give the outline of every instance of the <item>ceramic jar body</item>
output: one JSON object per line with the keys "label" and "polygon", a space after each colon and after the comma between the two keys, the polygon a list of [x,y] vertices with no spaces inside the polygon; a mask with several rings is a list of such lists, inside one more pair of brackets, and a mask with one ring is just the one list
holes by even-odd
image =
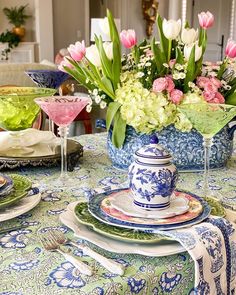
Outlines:
{"label": "ceramic jar body", "polygon": [[178,173],[175,165],[170,162],[170,158],[154,160],[155,159],[142,158],[136,157],[136,160],[130,165],[128,174],[130,181],[130,187],[134,197],[134,204],[140,207],[151,210],[161,210],[169,207],[170,202],[170,198],[175,189],[178,176]]}

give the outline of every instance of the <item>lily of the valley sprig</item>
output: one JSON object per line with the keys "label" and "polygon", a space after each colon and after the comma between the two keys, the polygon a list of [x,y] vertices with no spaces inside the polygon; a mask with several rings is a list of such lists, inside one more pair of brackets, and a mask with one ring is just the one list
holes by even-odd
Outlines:
{"label": "lily of the valley sprig", "polygon": [[[102,108],[107,107],[106,123],[108,129],[112,127],[112,142],[117,147],[121,147],[125,139],[126,124],[132,126],[137,132],[150,133],[161,129],[171,124],[183,131],[191,131],[192,125],[182,113],[178,112],[177,104],[199,102],[236,104],[236,76],[235,71],[236,43],[232,39],[227,42],[224,60],[216,63],[204,62],[203,59],[207,44],[207,30],[214,25],[214,16],[209,12],[203,12],[198,15],[200,28],[190,28],[187,23],[181,31],[182,24],[180,20],[164,20],[158,15],[156,20],[158,31],[159,41],[154,37],[150,43],[145,40],[138,44],[135,31],[131,29],[123,30],[119,35],[112,14],[107,10],[107,16],[102,23],[103,31],[110,34],[111,42],[103,42],[100,36],[95,36],[95,44],[86,48],[84,42],[77,42],[67,47],[71,56],[65,57],[59,68],[72,76],[82,85],[87,88],[94,102]],[[125,47],[130,53],[121,56],[121,46]],[[88,105],[86,110],[91,111],[92,105]]]}

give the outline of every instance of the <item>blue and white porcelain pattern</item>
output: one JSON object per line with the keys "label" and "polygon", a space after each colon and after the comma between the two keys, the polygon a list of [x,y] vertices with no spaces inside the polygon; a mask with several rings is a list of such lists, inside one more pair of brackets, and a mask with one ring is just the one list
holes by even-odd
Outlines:
{"label": "blue and white porcelain pattern", "polygon": [[199,223],[206,219],[210,214],[211,209],[207,202],[201,198],[189,192],[187,193],[200,201],[203,207],[202,213],[197,217],[191,220],[183,222],[172,224],[152,225],[133,223],[128,221],[122,220],[117,219],[105,214],[101,208],[101,204],[104,199],[110,194],[114,192],[120,191],[124,189],[118,189],[109,192],[98,194],[94,196],[89,200],[88,205],[89,212],[97,219],[104,223],[119,227],[125,228],[129,228],[137,230],[152,230],[152,232],[157,232],[161,230],[165,231],[170,230],[186,227]]}
{"label": "blue and white porcelain pattern", "polygon": [[[200,133],[193,129],[191,132],[182,132],[178,130],[172,125],[171,125],[157,132],[159,143],[165,148],[166,148],[173,157],[173,162],[179,171],[189,171],[204,170],[204,159],[203,138]],[[133,156],[136,150],[150,142],[150,135],[137,133],[131,126],[127,126],[126,131],[126,137],[122,148],[115,148],[112,142],[112,130],[109,130],[107,142],[108,154],[115,168],[127,170],[130,165],[134,160]],[[211,148],[210,163],[210,168],[214,169],[224,167],[231,156],[233,151],[233,134],[236,129],[236,124],[230,128],[226,126],[218,133],[213,137],[213,144]],[[98,127],[105,128],[105,120],[99,120],[95,123]]]}
{"label": "blue and white porcelain pattern", "polygon": [[134,200],[134,204],[139,208],[151,210],[162,210],[168,208],[170,205],[170,198],[175,189],[178,176],[178,173],[175,165],[170,162],[171,158],[170,154],[161,146],[157,144],[157,138],[154,134],[151,138],[151,143],[139,149],[135,152],[135,161],[130,165],[128,173],[130,184],[130,188],[133,194]]}

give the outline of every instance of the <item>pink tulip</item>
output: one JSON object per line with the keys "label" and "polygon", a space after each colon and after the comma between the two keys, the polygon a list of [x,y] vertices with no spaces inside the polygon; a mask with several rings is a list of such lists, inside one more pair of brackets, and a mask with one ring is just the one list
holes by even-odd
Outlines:
{"label": "pink tulip", "polygon": [[120,37],[121,43],[122,43],[124,47],[128,48],[132,48],[133,47],[137,44],[137,40],[135,31],[129,29],[128,31],[124,30],[120,33]]}
{"label": "pink tulip", "polygon": [[171,91],[170,96],[171,101],[175,104],[179,104],[183,98],[183,92],[181,90],[175,89]]}
{"label": "pink tulip", "polygon": [[67,60],[71,58],[69,56],[65,56],[61,62],[58,67],[59,70],[67,73],[67,72],[64,67],[66,66],[67,67],[71,69],[73,69],[73,65]]}
{"label": "pink tulip", "polygon": [[206,29],[210,28],[213,24],[214,22],[214,18],[213,14],[208,11],[206,12],[202,12],[199,14],[198,15],[199,22],[200,26],[204,29]]}
{"label": "pink tulip", "polygon": [[225,53],[227,57],[231,58],[235,58],[236,56],[236,42],[233,40],[228,40],[226,47]]}
{"label": "pink tulip", "polygon": [[84,40],[81,42],[79,42],[79,41],[74,44],[71,44],[68,48],[68,50],[72,58],[76,61],[81,61],[85,55],[86,51],[85,43]]}

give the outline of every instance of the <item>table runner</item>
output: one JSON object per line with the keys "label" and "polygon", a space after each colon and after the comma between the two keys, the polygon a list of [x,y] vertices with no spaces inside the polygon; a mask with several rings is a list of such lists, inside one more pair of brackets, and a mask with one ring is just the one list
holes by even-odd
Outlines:
{"label": "table runner", "polygon": [[[95,276],[91,278],[78,274],[73,267],[64,260],[60,255],[43,251],[35,233],[39,230],[55,227],[60,227],[63,231],[68,232],[68,236],[72,238],[72,233],[68,229],[61,225],[57,215],[64,211],[68,203],[74,201],[82,195],[88,197],[93,195],[94,188],[112,185],[117,185],[127,180],[126,173],[113,168],[107,156],[106,149],[106,134],[96,134],[92,135],[85,135],[78,138],[79,142],[84,146],[84,156],[80,165],[71,175],[75,180],[75,187],[63,191],[59,188],[48,189],[47,185],[60,174],[59,168],[24,168],[14,171],[30,177],[33,181],[40,182],[43,178],[46,182],[42,184],[41,189],[46,191],[43,195],[43,200],[38,207],[20,217],[0,225],[6,227],[21,224],[30,224],[28,228],[16,232],[10,236],[4,235],[0,237],[0,295],[20,295],[84,294],[164,294],[189,294],[193,288],[194,276],[194,264],[189,254],[185,252],[167,257],[155,258],[138,255],[126,255],[114,254],[96,248],[97,251],[124,264],[126,268],[125,276],[121,277],[112,275],[93,260],[86,256],[80,251],[73,248],[73,252],[91,265],[95,270]],[[236,166],[236,158],[232,157],[228,168],[216,171],[211,171],[210,182],[212,189],[222,191],[225,196],[225,202],[231,207],[235,206],[236,194],[235,176]],[[202,173],[181,173],[178,188],[198,193],[202,183]]]}

